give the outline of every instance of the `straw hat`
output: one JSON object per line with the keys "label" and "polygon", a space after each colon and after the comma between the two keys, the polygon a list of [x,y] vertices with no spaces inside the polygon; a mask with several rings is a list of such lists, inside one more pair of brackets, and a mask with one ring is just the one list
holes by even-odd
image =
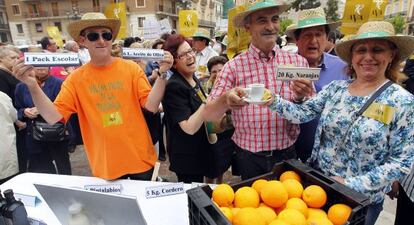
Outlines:
{"label": "straw hat", "polygon": [[347,40],[345,40],[337,44],[335,50],[338,56],[343,60],[350,63],[351,59],[351,50],[353,45],[357,42],[361,40],[372,39],[382,39],[387,40],[395,44],[398,48],[397,55],[399,60],[403,60],[410,56],[414,50],[414,36],[396,35],[393,25],[391,23],[384,21],[370,21],[363,24],[359,29],[356,35],[352,36]]}
{"label": "straw hat", "polygon": [[78,40],[80,36],[81,31],[82,31],[87,28],[92,27],[106,27],[112,30],[114,40],[116,38],[120,28],[120,20],[116,19],[107,19],[105,15],[101,13],[93,12],[88,12],[90,13],[85,13],[80,20],[73,22],[68,25],[68,31],[70,35],[74,40]]}
{"label": "straw hat", "polygon": [[298,26],[294,23],[286,27],[285,33],[287,37],[292,38],[294,38],[294,31],[297,27]]}
{"label": "straw hat", "polygon": [[298,21],[296,25],[297,26],[292,28],[291,27],[290,32],[294,33],[295,30],[303,29],[306,28],[319,26],[328,25],[331,30],[335,30],[337,27],[341,25],[341,22],[333,22],[329,23],[327,22],[325,13],[322,7],[318,7],[316,8],[299,11],[298,16]]}
{"label": "straw hat", "polygon": [[243,28],[245,24],[245,19],[250,15],[260,10],[267,9],[275,8],[278,9],[277,15],[278,13],[278,15],[282,13],[290,8],[290,5],[279,4],[275,2],[277,1],[275,0],[258,0],[260,1],[256,1],[248,6],[246,10],[238,14],[233,18],[233,22],[236,28]]}
{"label": "straw hat", "polygon": [[195,38],[202,38],[206,39],[211,42],[213,40],[211,40],[209,31],[208,31],[205,29],[199,28],[193,35],[192,37]]}

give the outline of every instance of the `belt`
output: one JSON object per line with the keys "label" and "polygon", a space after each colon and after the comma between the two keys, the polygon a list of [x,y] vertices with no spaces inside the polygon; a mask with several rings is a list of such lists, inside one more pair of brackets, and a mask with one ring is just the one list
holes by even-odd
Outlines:
{"label": "belt", "polygon": [[284,149],[278,150],[263,151],[257,152],[253,152],[243,149],[239,147],[238,148],[242,151],[244,151],[251,155],[253,155],[261,157],[271,157],[285,153],[294,149],[294,145],[291,146]]}

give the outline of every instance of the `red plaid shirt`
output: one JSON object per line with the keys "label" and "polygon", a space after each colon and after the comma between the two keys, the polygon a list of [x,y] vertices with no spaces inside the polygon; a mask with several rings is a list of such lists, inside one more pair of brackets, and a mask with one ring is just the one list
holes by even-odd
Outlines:
{"label": "red plaid shirt", "polygon": [[[306,59],[296,54],[289,53],[281,50],[275,46],[268,56],[252,45],[251,44],[248,50],[227,63],[218,77],[215,85],[208,99],[212,101],[234,87],[247,87],[248,84],[257,83],[261,83],[273,93],[279,94],[282,98],[291,100],[294,97],[289,88],[289,82],[276,80],[276,69],[278,65],[290,65],[300,67],[309,67]],[[299,125],[293,124],[278,116],[268,108],[251,104],[241,109],[232,110],[232,118],[235,132],[232,138],[240,148],[255,152],[284,149],[294,144],[299,134]]]}

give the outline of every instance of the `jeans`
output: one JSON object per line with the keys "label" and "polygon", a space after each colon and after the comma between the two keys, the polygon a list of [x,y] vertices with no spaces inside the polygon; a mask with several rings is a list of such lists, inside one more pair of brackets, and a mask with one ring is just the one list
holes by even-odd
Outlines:
{"label": "jeans", "polygon": [[383,204],[384,200],[379,203],[374,203],[369,205],[365,221],[365,225],[374,225],[379,215],[383,208]]}

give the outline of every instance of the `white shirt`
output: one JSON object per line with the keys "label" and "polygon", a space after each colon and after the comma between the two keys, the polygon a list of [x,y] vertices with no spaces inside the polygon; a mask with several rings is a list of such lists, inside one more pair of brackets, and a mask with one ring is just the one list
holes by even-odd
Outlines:
{"label": "white shirt", "polygon": [[12,103],[11,99],[4,93],[0,91],[0,144],[0,179],[4,179],[17,173],[18,173],[18,166],[16,144],[16,136],[15,129],[13,124],[17,119],[17,112]]}
{"label": "white shirt", "polygon": [[82,64],[83,65],[89,62],[90,61],[90,57],[89,52],[87,48],[82,48],[84,49],[79,49],[78,53]]}
{"label": "white shirt", "polygon": [[208,46],[201,51],[202,52],[197,52],[196,55],[196,65],[197,67],[196,76],[199,77],[202,75],[204,75],[208,76],[209,72],[208,74],[207,64],[211,57],[218,56],[218,53],[213,50],[210,46]]}
{"label": "white shirt", "polygon": [[298,48],[296,44],[292,43],[289,43],[287,44],[280,49],[287,51],[291,53],[296,53],[298,52]]}

